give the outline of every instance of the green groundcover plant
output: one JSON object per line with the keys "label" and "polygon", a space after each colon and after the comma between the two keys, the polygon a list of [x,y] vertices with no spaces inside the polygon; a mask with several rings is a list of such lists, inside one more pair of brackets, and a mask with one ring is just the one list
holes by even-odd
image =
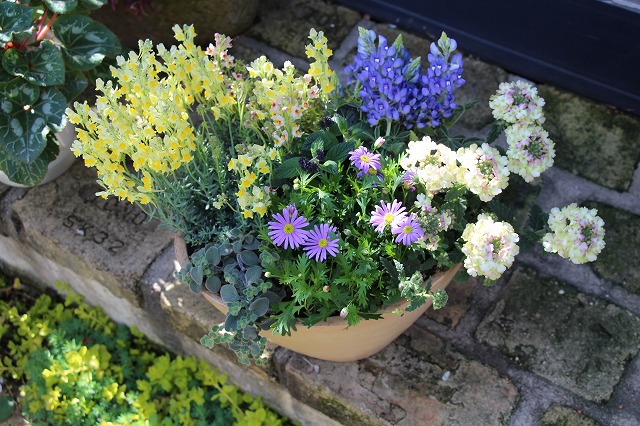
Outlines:
{"label": "green groundcover plant", "polygon": [[0,421],[5,420],[15,409],[15,400],[22,406],[24,418],[34,425],[240,425],[285,425],[287,421],[264,406],[261,400],[243,392],[227,381],[227,377],[197,358],[172,355],[153,345],[138,330],[113,322],[100,308],[87,306],[79,296],[75,295],[63,284],[58,285],[67,295],[64,301],[57,301],[58,297],[23,288],[17,279],[10,284],[0,275],[0,387]]}
{"label": "green groundcover plant", "polygon": [[[445,291],[431,291],[428,276],[462,262],[467,273],[491,285],[511,266],[520,250],[540,242],[545,249],[577,263],[593,261],[604,246],[604,225],[597,212],[574,204],[547,213],[535,208],[527,224],[519,227],[499,197],[513,179],[532,181],[553,164],[554,144],[544,129],[543,101],[532,84],[522,81],[501,84],[488,101],[496,121],[486,134],[467,137],[454,134],[455,124],[471,105],[457,105],[454,91],[465,84],[463,59],[454,40],[444,34],[430,45],[426,59],[412,58],[399,36],[392,44],[372,31],[361,29],[355,57],[345,69],[346,80],[340,83],[328,63],[332,53],[322,32],[311,29],[306,50],[310,63],[307,73],[300,72],[288,61],[278,70],[264,55],[245,66],[230,55],[231,39],[217,33],[207,49],[194,44],[194,27],[174,27],[178,44],[168,48],[141,41],[138,52],[118,58],[111,83],[99,81],[96,110],[77,102],[68,116],[79,129],[73,151],[97,170],[102,195],[129,200],[182,235],[193,250],[188,264],[178,275],[194,292],[209,291],[218,294],[229,307],[225,323],[201,340],[207,346],[226,341],[244,363],[260,360],[267,340],[258,333],[263,330],[284,335],[301,326],[312,326],[338,314],[351,326],[381,317],[380,309],[407,298],[410,311],[432,298],[434,309],[446,304]],[[503,131],[507,147],[494,143]]]}

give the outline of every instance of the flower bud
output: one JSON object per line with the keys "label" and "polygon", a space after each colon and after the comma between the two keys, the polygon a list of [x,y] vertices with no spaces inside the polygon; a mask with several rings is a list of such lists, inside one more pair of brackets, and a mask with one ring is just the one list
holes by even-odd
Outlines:
{"label": "flower bud", "polygon": [[374,147],[376,148],[380,148],[386,141],[383,137],[379,137],[374,143]]}
{"label": "flower bud", "polygon": [[330,286],[329,285],[325,285],[323,288],[323,291],[326,292],[324,293],[329,292],[330,288]]}
{"label": "flower bud", "polygon": [[348,312],[346,306],[344,309],[343,307],[341,311],[340,312],[340,318],[344,319],[347,316]]}

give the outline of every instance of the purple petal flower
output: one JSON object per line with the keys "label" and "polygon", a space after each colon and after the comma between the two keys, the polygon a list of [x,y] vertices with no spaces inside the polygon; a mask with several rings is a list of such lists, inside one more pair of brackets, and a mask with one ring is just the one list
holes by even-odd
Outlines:
{"label": "purple petal flower", "polygon": [[[381,167],[380,159],[381,155],[372,153],[368,151],[366,147],[362,146],[353,151],[349,152],[350,156],[349,158],[353,165],[361,171],[367,173],[375,174]],[[376,172],[373,173],[369,172],[371,168]]]}
{"label": "purple petal flower", "polygon": [[320,224],[320,226],[315,225],[313,230],[308,231],[308,237],[307,241],[303,243],[303,249],[311,260],[314,256],[317,263],[326,260],[328,252],[331,256],[335,257],[338,252],[338,245],[339,239],[335,238],[336,228],[327,224]]}
{"label": "purple petal flower", "polygon": [[415,184],[417,173],[416,175],[416,171],[412,170],[407,170],[403,176],[402,178],[402,182],[403,186],[413,192],[414,191],[416,190]]}
{"label": "purple petal flower", "polygon": [[396,226],[392,226],[391,230],[392,234],[397,235],[395,242],[401,243],[405,245],[409,245],[413,243],[419,239],[424,236],[424,232],[417,221],[415,220],[414,215],[409,217],[405,217],[402,221],[399,221]]}
{"label": "purple petal flower", "polygon": [[370,223],[375,227],[375,231],[382,234],[387,224],[392,227],[406,218],[406,208],[402,204],[402,203],[394,199],[392,203],[385,204],[382,200],[380,206],[376,206],[374,211],[371,216]]}
{"label": "purple petal flower", "polygon": [[277,213],[272,216],[276,220],[268,223],[270,231],[268,234],[276,246],[280,246],[284,244],[284,248],[296,248],[307,240],[308,236],[308,231],[302,229],[310,224],[304,216],[298,216],[298,212],[294,204],[284,208],[281,214]]}

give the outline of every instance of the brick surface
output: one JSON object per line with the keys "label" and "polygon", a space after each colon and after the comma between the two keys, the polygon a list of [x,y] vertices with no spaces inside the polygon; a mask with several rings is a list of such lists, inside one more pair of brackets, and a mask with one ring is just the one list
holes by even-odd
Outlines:
{"label": "brick surface", "polygon": [[478,339],[500,349],[514,363],[545,378],[551,382],[592,401],[607,401],[630,359],[640,350],[640,318],[614,305],[578,292],[560,282],[542,279],[532,270],[520,267],[512,275],[505,289],[505,293],[479,327],[476,333]]}
{"label": "brick surface", "polygon": [[513,384],[494,370],[477,362],[469,360],[450,348],[447,343],[417,327],[413,327],[393,343],[379,353],[365,360],[348,363],[334,363],[321,361],[294,354],[284,363],[279,363],[281,380],[300,399],[344,424],[355,425],[467,425],[473,424],[500,425],[507,421],[517,401],[518,393]]}
{"label": "brick surface", "polygon": [[640,159],[640,119],[611,109],[603,105],[595,103],[570,93],[547,86],[539,86],[539,92],[546,102],[544,109],[546,121],[543,125],[556,145],[555,165],[606,187],[621,191],[627,190],[631,184],[634,171]]}
{"label": "brick surface", "polygon": [[594,203],[587,205],[591,208],[596,208],[606,225],[605,230],[605,238],[606,246],[593,264],[593,268],[600,276],[620,284],[628,291],[640,294],[640,216],[635,215],[600,203]]}

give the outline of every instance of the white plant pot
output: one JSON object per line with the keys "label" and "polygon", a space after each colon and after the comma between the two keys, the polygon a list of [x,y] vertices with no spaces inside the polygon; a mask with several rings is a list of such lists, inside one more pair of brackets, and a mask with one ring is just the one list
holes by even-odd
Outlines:
{"label": "white plant pot", "polygon": [[[65,172],[73,163],[76,158],[70,149],[76,137],[75,126],[68,122],[61,132],[56,133],[56,137],[59,145],[59,153],[55,160],[48,165],[48,171],[39,185],[45,184],[55,179]],[[10,180],[4,172],[0,171],[0,183],[11,186],[24,188],[28,186],[19,184]]]}

